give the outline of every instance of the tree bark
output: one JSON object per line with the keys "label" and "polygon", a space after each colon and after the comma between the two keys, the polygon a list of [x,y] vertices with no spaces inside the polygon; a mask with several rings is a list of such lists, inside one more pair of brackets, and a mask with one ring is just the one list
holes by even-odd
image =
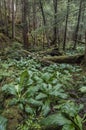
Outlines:
{"label": "tree bark", "polygon": [[12,0],[12,39],[16,38],[15,37],[15,0]]}
{"label": "tree bark", "polygon": [[[35,31],[36,27],[36,2],[37,1],[33,0],[33,27],[34,31]],[[33,41],[33,48],[35,44],[36,46],[36,33],[34,32]]]}
{"label": "tree bark", "polygon": [[57,63],[67,63],[72,64],[77,63],[81,63],[82,59],[83,61],[84,55],[75,55],[73,56],[57,56],[51,57],[51,56],[43,58],[43,60],[41,61],[47,62],[45,61],[49,61]]}
{"label": "tree bark", "polygon": [[56,45],[57,39],[57,23],[56,25],[57,21],[57,0],[53,0],[54,10],[54,25],[55,23],[53,30],[54,31],[53,36],[53,44]]}
{"label": "tree bark", "polygon": [[84,62],[86,66],[86,30],[85,32],[85,51]]}
{"label": "tree bark", "polygon": [[6,0],[4,0],[4,4],[5,12],[5,28],[6,34],[8,37],[8,22],[7,9]]}
{"label": "tree bark", "polygon": [[[44,28],[47,26],[46,21],[45,15],[44,12],[43,5],[41,0],[39,0],[40,6],[40,7],[42,14],[43,20]],[[44,29],[46,36],[48,46],[50,46],[50,41],[49,43],[48,35],[45,29]]]}
{"label": "tree bark", "polygon": [[0,25],[1,27],[3,22],[2,15],[2,1],[0,1]]}
{"label": "tree bark", "polygon": [[76,40],[78,43],[85,44],[85,42],[78,40]]}
{"label": "tree bark", "polygon": [[23,32],[23,40],[24,46],[27,50],[29,44],[28,43],[28,0],[22,0],[22,18]]}
{"label": "tree bark", "polygon": [[79,29],[80,22],[81,16],[82,6],[83,0],[80,0],[80,4],[79,9],[78,19],[76,28],[75,33],[75,40],[74,47],[72,48],[76,49],[77,41]]}
{"label": "tree bark", "polygon": [[63,46],[63,50],[65,50],[66,43],[67,31],[68,20],[69,14],[69,4],[70,0],[68,0],[67,5],[67,10],[66,21],[65,28],[64,39]]}

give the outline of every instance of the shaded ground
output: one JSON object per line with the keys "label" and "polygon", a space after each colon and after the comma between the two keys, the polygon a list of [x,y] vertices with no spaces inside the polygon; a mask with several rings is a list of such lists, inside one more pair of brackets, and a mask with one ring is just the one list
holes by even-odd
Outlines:
{"label": "shaded ground", "polygon": [[[15,81],[16,79],[20,74],[24,66],[25,65],[21,63],[21,67],[16,65],[19,65],[17,64],[16,64],[19,59],[20,61],[21,57],[25,57],[28,55],[22,51],[22,47],[19,45],[17,44],[13,47],[15,48],[10,48],[6,49],[4,53],[2,52],[1,54],[1,63],[2,63],[0,67],[1,68],[0,71],[0,109],[1,107],[0,114],[2,115],[8,119],[8,130],[15,130],[17,127],[22,121],[24,117],[24,113],[22,113],[18,107],[19,106],[9,106],[9,103],[12,97],[9,95],[7,95],[7,96],[3,94],[1,89],[4,84],[8,84]],[[71,99],[75,101],[79,104],[84,104],[84,107],[80,114],[82,117],[86,112],[86,93],[81,93],[79,90],[80,87],[85,86],[86,88],[86,70],[85,72],[83,67],[82,69],[82,66],[73,65],[74,67],[74,71],[70,70],[70,74],[72,75],[71,83],[73,87],[71,89],[67,90],[66,90],[70,96],[70,100]],[[40,54],[37,53],[29,55],[29,59],[30,58],[35,55],[36,56],[40,57]],[[68,69],[64,67],[61,71],[67,70]],[[10,59],[13,59],[18,60],[13,63],[13,60]],[[84,130],[86,129],[86,127],[84,124]],[[2,56],[4,57],[3,59]],[[43,68],[45,65],[44,63],[44,65]],[[17,52],[16,50],[17,48]],[[10,61],[10,65],[9,63]],[[16,51],[13,51],[14,50]],[[27,63],[27,60],[26,61]],[[41,71],[41,68],[40,69]],[[3,55],[2,54],[3,53]]]}

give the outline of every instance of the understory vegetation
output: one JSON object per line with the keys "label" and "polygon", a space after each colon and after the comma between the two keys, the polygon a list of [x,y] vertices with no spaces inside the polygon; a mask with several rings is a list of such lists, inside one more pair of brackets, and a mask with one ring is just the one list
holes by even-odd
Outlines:
{"label": "understory vegetation", "polygon": [[[83,69],[80,65],[58,64],[53,64],[46,66],[34,57],[33,59],[31,55],[28,55],[26,58],[21,56],[21,58],[17,56],[19,56],[18,52],[16,50],[16,53],[10,52],[10,58],[9,56],[6,60],[1,59],[0,70],[0,130],[7,130],[5,129],[12,130],[46,130],[50,129],[73,130],[85,130],[86,128],[86,95],[86,74],[83,70]],[[20,58],[20,60],[18,59],[16,58]],[[36,56],[36,51],[35,54]]]}
{"label": "understory vegetation", "polygon": [[86,0],[0,0],[0,130],[86,130]]}

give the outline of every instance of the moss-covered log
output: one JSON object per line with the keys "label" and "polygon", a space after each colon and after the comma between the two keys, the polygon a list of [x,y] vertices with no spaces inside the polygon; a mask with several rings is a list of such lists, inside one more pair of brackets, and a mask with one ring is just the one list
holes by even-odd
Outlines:
{"label": "moss-covered log", "polygon": [[79,63],[83,60],[84,56],[85,55],[75,55],[73,56],[55,56],[51,57],[53,56],[45,57],[43,58],[42,62],[48,62],[49,61],[57,63],[70,63],[68,64],[75,63]]}
{"label": "moss-covered log", "polygon": [[40,51],[40,54],[42,54],[46,56],[47,55],[55,56],[59,56],[63,54],[63,52],[60,52],[58,48],[50,48],[45,51]]}
{"label": "moss-covered log", "polygon": [[77,42],[82,44],[86,44],[85,42],[78,40],[76,40]]}

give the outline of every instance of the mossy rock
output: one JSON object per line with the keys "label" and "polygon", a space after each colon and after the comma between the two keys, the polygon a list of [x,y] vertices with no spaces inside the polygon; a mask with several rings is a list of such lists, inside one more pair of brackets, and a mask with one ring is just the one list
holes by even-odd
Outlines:
{"label": "mossy rock", "polygon": [[3,116],[8,119],[8,121],[7,130],[16,130],[16,128],[17,128],[19,124],[22,120],[23,119],[18,108],[19,107],[14,106],[16,107],[13,107],[6,109],[3,111],[2,116]]}

